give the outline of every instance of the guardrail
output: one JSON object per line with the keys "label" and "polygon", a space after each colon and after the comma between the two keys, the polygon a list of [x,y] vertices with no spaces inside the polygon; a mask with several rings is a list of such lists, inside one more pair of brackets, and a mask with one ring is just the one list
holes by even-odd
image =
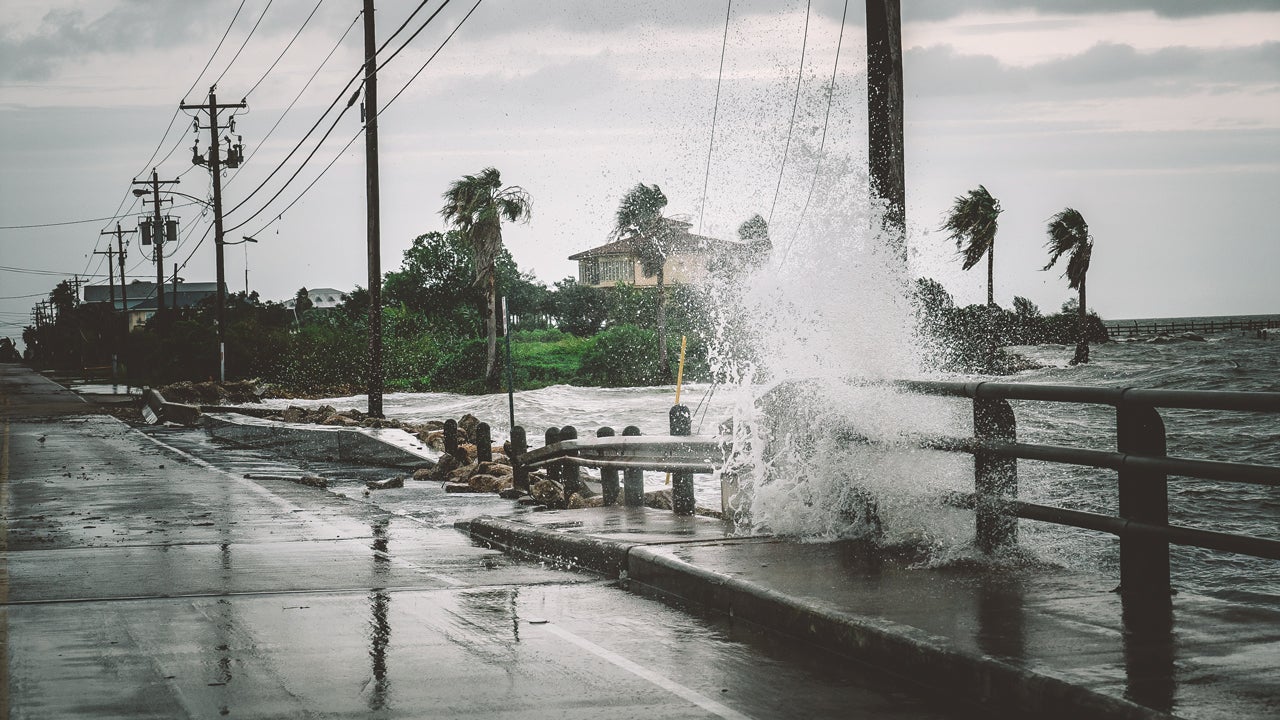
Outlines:
{"label": "guardrail", "polygon": [[[961,499],[975,510],[976,545],[988,554],[1017,544],[1017,518],[1049,522],[1110,533],[1120,538],[1120,588],[1127,600],[1167,603],[1171,592],[1169,550],[1171,543],[1280,560],[1280,541],[1168,524],[1168,476],[1280,487],[1280,467],[1166,456],[1165,426],[1158,408],[1280,413],[1280,393],[1170,390],[1046,385],[989,382],[898,381],[892,385],[906,392],[972,399],[974,432],[973,437],[915,436],[918,447],[974,455],[975,493]],[[528,452],[523,428],[513,430],[512,447],[518,482],[527,487],[529,469],[543,467],[564,483],[566,498],[579,482],[578,467],[600,467],[605,504],[619,500],[617,472],[626,473],[625,505],[640,505],[643,488],[641,473],[646,469],[673,473],[673,505],[676,513],[693,513],[692,474],[714,472],[723,466],[729,449],[726,438],[688,436],[688,408],[676,405],[671,412],[671,435],[641,437],[633,426],[616,438],[610,428],[601,428],[596,439],[578,439],[574,427],[548,429],[545,447]],[[1118,474],[1119,514],[1114,516],[1018,501],[1017,462],[1020,458],[1115,470]],[[1010,400],[1106,405],[1116,408],[1116,452],[1017,442],[1016,419]],[[850,441],[874,444],[870,439],[844,434]]]}

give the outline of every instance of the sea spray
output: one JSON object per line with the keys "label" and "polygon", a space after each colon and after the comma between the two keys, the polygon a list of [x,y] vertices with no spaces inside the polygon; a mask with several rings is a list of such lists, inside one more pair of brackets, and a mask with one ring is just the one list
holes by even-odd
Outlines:
{"label": "sea spray", "polygon": [[[954,513],[936,501],[943,491],[965,489],[964,461],[912,449],[913,434],[952,432],[966,422],[961,407],[946,400],[907,395],[885,381],[920,374],[920,357],[908,293],[907,271],[881,227],[877,208],[859,188],[866,188],[865,178],[848,170],[847,162],[841,171],[824,174],[798,232],[775,229],[772,258],[716,292],[729,307],[719,310],[719,322],[735,329],[713,338],[711,358],[723,381],[733,385],[732,451],[725,471],[735,477],[740,491],[731,506],[739,521],[753,530],[813,539],[872,536],[890,542],[956,543],[964,533]],[[732,344],[738,351],[716,352],[717,342]]]}

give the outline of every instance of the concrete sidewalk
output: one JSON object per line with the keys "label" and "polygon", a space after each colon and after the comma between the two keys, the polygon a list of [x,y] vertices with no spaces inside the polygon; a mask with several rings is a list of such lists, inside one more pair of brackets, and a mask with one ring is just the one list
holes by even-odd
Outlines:
{"label": "concrete sidewalk", "polygon": [[539,513],[512,519],[480,518],[459,526],[490,547],[624,579],[630,591],[726,616],[739,623],[795,638],[890,671],[922,687],[988,708],[997,715],[1060,718],[1280,718],[1280,612],[1183,594],[1175,596],[1173,632],[1143,636],[1126,630],[1114,581],[1026,563],[998,567],[976,562],[934,568],[917,566],[856,543],[799,543],[764,537],[736,537],[726,522],[642,508],[612,507]]}

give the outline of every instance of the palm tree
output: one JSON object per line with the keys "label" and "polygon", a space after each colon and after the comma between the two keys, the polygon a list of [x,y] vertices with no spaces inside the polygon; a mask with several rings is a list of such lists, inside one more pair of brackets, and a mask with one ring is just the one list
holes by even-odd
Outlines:
{"label": "palm tree", "polygon": [[527,192],[518,186],[502,186],[499,171],[490,166],[476,175],[466,175],[452,184],[443,196],[446,202],[440,213],[445,220],[456,228],[471,244],[474,251],[475,283],[484,289],[486,298],[486,312],[487,350],[485,376],[486,387],[491,390],[498,389],[499,375],[496,358],[497,336],[497,311],[496,262],[502,248],[501,224],[503,219],[509,222],[527,222],[531,214],[531,199]]}
{"label": "palm tree", "polygon": [[1079,290],[1078,319],[1079,336],[1075,355],[1071,364],[1089,363],[1089,352],[1086,322],[1087,317],[1086,300],[1086,277],[1091,258],[1092,240],[1087,223],[1078,211],[1068,207],[1052,217],[1046,228],[1049,239],[1046,245],[1050,253],[1050,260],[1043,269],[1047,271],[1066,253],[1070,253],[1063,276],[1069,280],[1069,288]]}
{"label": "palm tree", "polygon": [[661,381],[668,382],[671,378],[671,370],[669,366],[666,334],[665,281],[664,270],[667,252],[673,233],[671,227],[661,213],[667,202],[666,196],[656,184],[650,185],[639,183],[623,196],[615,217],[614,235],[621,240],[628,240],[638,255],[642,271],[646,277],[656,277],[658,298],[657,309],[658,361]]}
{"label": "palm tree", "polygon": [[998,200],[991,196],[984,186],[979,185],[977,189],[955,198],[952,208],[942,228],[957,245],[957,249],[963,257],[963,269],[968,270],[977,265],[983,255],[987,255],[988,265],[987,306],[994,306],[993,270],[994,243],[998,225],[998,217],[1002,210]]}

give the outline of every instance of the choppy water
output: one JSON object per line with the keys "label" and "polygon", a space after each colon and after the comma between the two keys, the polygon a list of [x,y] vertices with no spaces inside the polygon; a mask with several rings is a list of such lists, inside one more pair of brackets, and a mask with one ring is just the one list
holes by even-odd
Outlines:
{"label": "choppy water", "polygon": [[[911,432],[970,434],[971,406],[964,400],[903,395],[889,389],[845,384],[822,387],[816,399],[783,384],[774,391],[815,403],[825,425],[841,426],[895,446],[888,452],[850,445],[835,435],[803,442],[793,437],[781,440],[789,450],[755,455],[772,476],[756,482],[750,508],[763,528],[816,538],[861,534],[868,529],[858,511],[873,496],[886,541],[923,543],[932,547],[940,561],[971,552],[972,515],[937,502],[943,491],[972,491],[972,458],[911,449],[906,441]],[[1069,367],[1072,348],[1063,345],[1014,348],[1048,367],[1007,378],[1016,382],[1213,390],[1280,391],[1280,340],[1261,341],[1236,334],[1211,335],[1206,342],[1121,342],[1094,346],[1090,365]],[[574,424],[585,437],[601,426],[637,425],[647,434],[664,434],[675,388],[602,389],[559,386],[516,394],[516,420],[529,430],[531,444],[538,445],[544,428]],[[1280,417],[1258,413],[1164,410],[1170,456],[1280,465]],[[1171,477],[1169,486],[1171,523],[1280,540],[1280,489]],[[1180,589],[1280,607],[1280,562],[1174,546],[1174,582]],[[1109,450],[1115,448],[1114,411],[1111,407],[1021,402],[1014,403],[1021,441]],[[1108,514],[1117,512],[1115,472],[1022,460],[1019,467],[1020,497],[1034,502]],[[1042,559],[1076,569],[1098,571],[1118,577],[1118,541],[1110,535],[1023,520],[1021,541]],[[506,395],[468,396],[439,393],[396,393],[383,398],[387,416],[420,421],[472,414],[492,424],[496,438],[508,435]],[[731,417],[744,418],[743,404],[755,404],[766,387],[739,388],[686,385],[682,402],[696,409],[694,433],[714,434],[719,423]],[[716,478],[698,476],[699,504],[718,507],[720,485]],[[364,396],[311,401],[270,401],[275,405],[296,404],[364,408]],[[648,475],[650,489],[663,486],[661,474]],[[807,422],[788,415],[781,424]]]}

